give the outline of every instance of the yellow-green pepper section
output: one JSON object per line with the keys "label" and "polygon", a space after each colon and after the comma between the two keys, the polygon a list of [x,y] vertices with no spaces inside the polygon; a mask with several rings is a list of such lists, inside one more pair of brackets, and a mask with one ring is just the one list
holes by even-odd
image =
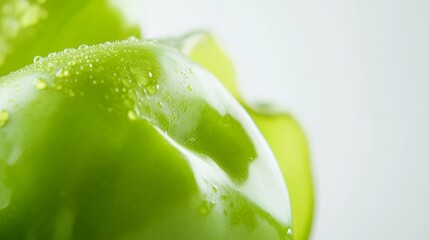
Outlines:
{"label": "yellow-green pepper section", "polygon": [[133,39],[117,43],[108,43],[66,51],[52,55],[0,79],[0,109],[8,114],[0,128],[0,239],[256,239],[291,239],[288,193],[277,165],[267,145],[248,115],[211,74],[190,61],[176,50],[156,43]]}
{"label": "yellow-green pepper section", "polygon": [[304,132],[294,117],[285,112],[270,111],[269,106],[248,106],[240,96],[235,78],[235,72],[231,61],[218,45],[215,40],[210,34],[202,32],[197,32],[186,35],[182,38],[171,42],[184,51],[194,61],[207,69],[211,72],[218,78],[234,97],[240,101],[261,131],[274,153],[282,171],[285,180],[287,184],[291,200],[294,239],[301,240],[307,240],[309,237],[313,215],[314,202],[312,178],[308,146]]}

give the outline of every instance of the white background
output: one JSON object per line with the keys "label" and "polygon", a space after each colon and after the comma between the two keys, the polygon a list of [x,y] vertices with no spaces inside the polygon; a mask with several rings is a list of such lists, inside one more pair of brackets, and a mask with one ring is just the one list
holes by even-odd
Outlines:
{"label": "white background", "polygon": [[429,239],[429,198],[427,169],[429,165],[429,45],[429,1],[407,0],[323,0],[315,1],[267,0],[240,1],[236,0],[144,0],[142,7],[130,9],[142,23],[145,37],[155,38],[178,35],[197,29],[208,29],[217,36],[234,60],[243,93],[250,99],[269,100],[285,106],[299,119],[306,131],[310,141],[317,196],[316,215],[311,239],[334,240],[359,239]]}

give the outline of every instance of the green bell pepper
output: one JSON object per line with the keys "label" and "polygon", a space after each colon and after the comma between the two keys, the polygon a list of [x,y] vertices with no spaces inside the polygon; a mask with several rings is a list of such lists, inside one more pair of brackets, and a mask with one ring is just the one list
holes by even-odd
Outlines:
{"label": "green bell pepper", "polygon": [[[37,223],[28,224],[31,220],[25,218],[40,218],[43,210],[46,206],[39,208],[39,213],[32,215],[25,213],[29,206],[21,208],[13,204],[13,195],[16,195],[19,188],[9,186],[17,183],[17,179],[10,177],[9,173],[10,169],[19,169],[15,166],[13,167],[10,163],[22,159],[20,151],[23,151],[24,141],[27,145],[30,152],[36,145],[31,141],[48,143],[48,140],[41,140],[45,137],[35,137],[41,130],[30,131],[32,138],[24,134],[24,130],[11,130],[10,124],[15,124],[16,128],[21,128],[26,129],[30,126],[36,125],[36,129],[41,127],[47,131],[40,135],[49,135],[52,130],[50,139],[64,139],[60,133],[66,131],[57,126],[61,131],[54,131],[53,126],[49,131],[41,119],[45,117],[31,117],[38,115],[35,113],[26,113],[21,116],[27,120],[21,120],[17,124],[17,115],[14,111],[22,112],[22,106],[26,105],[27,107],[35,105],[34,110],[40,110],[42,115],[44,110],[51,111],[52,117],[58,114],[48,106],[44,107],[48,99],[54,99],[51,106],[60,106],[50,94],[45,99],[37,97],[38,101],[33,102],[32,91],[22,90],[22,87],[30,89],[30,84],[34,88],[43,92],[53,89],[59,93],[63,93],[73,98],[85,93],[87,89],[85,85],[79,85],[79,87],[84,87],[85,91],[79,91],[64,87],[70,85],[72,74],[67,68],[83,68],[75,72],[79,74],[72,80],[78,82],[82,79],[89,78],[89,81],[96,85],[102,82],[106,82],[105,78],[97,82],[93,74],[79,75],[86,64],[75,60],[68,61],[66,68],[58,68],[59,63],[64,62],[68,55],[77,53],[76,50],[68,49],[61,57],[57,56],[53,53],[48,59],[42,60],[40,57],[33,58],[39,68],[33,66],[33,69],[20,70],[20,73],[14,73],[0,80],[0,92],[5,94],[0,96],[0,118],[0,222],[5,225],[0,224],[0,239],[15,239],[28,238],[39,239],[40,236],[43,239],[89,239],[102,237],[108,239],[118,239],[120,234],[112,235],[115,231],[122,231],[120,226],[117,226],[117,230],[112,230],[114,228],[89,225],[86,226],[87,230],[96,232],[95,229],[102,232],[101,228],[108,228],[112,231],[107,231],[101,235],[85,233],[81,233],[77,236],[73,235],[74,223],[71,219],[76,219],[76,212],[83,214],[75,209],[70,208],[73,214],[67,211],[57,215],[47,214],[48,220],[40,220],[37,226]],[[118,10],[112,7],[104,0],[89,0],[64,1],[54,0],[46,1],[42,0],[34,1],[28,1],[6,0],[0,4],[3,10],[0,16],[0,76],[8,73],[32,62],[33,57],[39,55],[47,55],[51,53],[65,48],[76,47],[82,44],[92,44],[110,40],[125,39],[134,35],[139,37],[139,32],[138,28],[126,22],[123,18]],[[294,225],[293,229],[294,235],[294,239],[307,239],[308,234],[311,222],[313,201],[311,179],[308,162],[308,152],[304,135],[294,119],[289,114],[273,115],[261,114],[248,107],[241,99],[236,88],[234,77],[234,72],[229,60],[216,45],[212,38],[207,36],[190,50],[193,51],[186,53],[191,59],[210,70],[242,104],[261,130],[273,150],[276,157],[279,161],[284,177],[288,184],[291,197]],[[228,194],[221,195],[221,200],[230,199],[239,199],[236,201],[230,200],[231,204],[238,203],[240,211],[235,211],[234,217],[229,216],[222,219],[218,217],[210,219],[206,224],[213,224],[213,228],[209,230],[201,228],[201,235],[194,233],[194,239],[205,238],[211,239],[209,235],[216,240],[217,237],[228,238],[232,238],[259,239],[270,239],[270,235],[263,233],[265,230],[250,231],[253,233],[241,234],[235,235],[229,232],[222,235],[214,233],[210,235],[209,232],[231,228],[230,223],[234,223],[242,226],[246,226],[246,229],[254,229],[255,223],[254,219],[259,219],[262,213],[264,219],[268,218],[271,225],[276,225],[277,232],[286,231],[287,238],[291,237],[290,224],[290,218],[286,224],[285,221],[279,221],[283,223],[278,225],[279,217],[273,217],[273,211],[268,211],[265,205],[261,207],[260,200],[255,201],[261,197],[249,196],[239,190],[235,189],[233,190],[225,190]],[[236,164],[229,160],[241,154],[232,149],[234,145],[232,144],[224,150],[217,148],[219,141],[224,141],[221,139],[216,139],[218,135],[213,133],[209,134],[213,141],[203,146],[198,145],[197,137],[192,137],[183,143],[171,136],[171,132],[164,130],[165,138],[173,141],[168,143],[180,143],[173,146],[180,148],[182,144],[188,151],[191,145],[194,149],[191,152],[206,156],[213,160],[220,167],[219,172],[224,172],[236,184],[241,185],[248,174],[242,165],[247,161],[239,160]],[[147,113],[153,118],[150,122],[158,131],[161,129],[158,124],[170,125],[168,121],[174,122],[180,113],[173,113],[170,120],[165,116],[172,113],[171,112],[153,115],[153,110],[149,110],[156,104],[152,103],[152,105],[145,106],[145,110],[137,110],[131,107],[126,113],[128,120],[137,121]],[[106,73],[114,75],[117,79],[112,81],[124,81],[116,77],[122,69],[114,72],[110,72],[112,64],[116,66],[118,62],[126,68],[129,67],[129,62],[128,53],[123,53],[123,57],[119,58],[116,51],[116,56],[106,56],[111,58],[106,64],[102,64],[100,71],[107,68]],[[144,88],[143,92],[149,96],[158,96],[158,92],[160,85],[154,84],[155,74],[156,71],[150,71],[152,77],[148,81],[144,80],[137,88]],[[42,164],[36,168],[28,167],[24,163],[22,169],[13,171],[22,171],[19,176],[21,183],[17,185],[25,186],[24,181],[27,177],[26,172],[40,171],[37,168],[47,172],[54,171],[54,163],[50,167],[46,167]],[[160,101],[157,103],[159,107],[170,106],[165,109],[184,107],[178,103],[186,104],[181,98],[172,94],[168,96],[171,101],[167,104]],[[198,209],[202,215],[209,215],[214,206],[218,206],[215,200],[208,200],[199,205]],[[130,97],[127,88],[131,86],[132,79],[130,85],[125,87],[125,93],[124,88],[115,87],[114,91],[123,94],[121,98],[128,107],[136,98]],[[79,155],[74,154],[74,157],[55,156],[59,159],[64,159],[65,162],[78,158],[80,167],[78,170],[75,166],[75,174],[79,174],[80,169],[84,169],[87,164],[83,162]],[[25,183],[29,185],[20,190],[25,198],[32,199],[38,197],[36,192],[27,192],[31,184]],[[146,233],[142,234],[155,239],[165,238],[170,239],[169,235],[155,235],[160,233],[161,229],[154,230],[152,229],[150,234]],[[106,122],[105,128],[99,127],[106,131],[104,138],[110,138],[115,136],[124,135],[124,133],[115,133],[109,132],[110,128]],[[154,59],[158,60],[158,53],[152,53],[150,54],[142,54],[140,57],[150,62]],[[50,183],[46,186],[45,191],[51,195],[63,187],[60,182],[55,183],[57,188],[47,189]],[[189,204],[185,207],[176,209],[175,218],[177,221],[178,211],[187,212],[192,209]],[[4,212],[12,211],[9,208],[20,208],[16,210],[22,215],[19,217],[12,217],[10,212],[6,214]],[[187,73],[175,69],[170,77],[178,78],[173,75],[181,75],[186,78]],[[218,118],[215,117],[211,118],[209,117],[210,122],[197,117],[195,121],[200,121],[206,123],[206,128],[210,128],[207,124]],[[55,177],[40,176],[35,179],[44,179],[44,181],[57,181]],[[249,150],[249,156],[252,155],[251,147],[247,147],[238,140],[233,142]],[[100,212],[87,206],[95,214],[89,219],[98,219]],[[122,71],[127,71],[137,79],[139,74],[135,75],[136,68],[130,69]],[[97,125],[97,120],[101,121],[105,118],[96,118],[92,119],[87,119],[87,123],[91,122]],[[57,144],[61,145],[65,145],[65,139],[64,143],[55,141],[54,143],[50,144],[50,148],[57,148]],[[202,108],[199,103],[200,108],[192,108],[198,113],[201,109],[204,114],[199,113],[198,115],[205,115],[207,111]],[[257,217],[252,217],[252,221],[242,221],[250,215],[254,215],[257,208]],[[105,205],[105,209],[110,204],[120,203],[112,200],[108,202],[99,201]],[[188,219],[187,228],[196,227],[189,216]],[[187,39],[186,38],[179,41],[176,39],[171,42],[179,43],[176,47],[180,49],[180,43],[184,43]],[[103,55],[101,48],[97,55],[101,57],[95,59],[96,63],[100,61]],[[165,70],[170,68],[174,64],[166,64],[161,72],[170,72]],[[94,92],[107,90],[101,86],[94,87]],[[133,239],[142,235],[135,235],[128,237],[123,236],[119,239]],[[26,160],[36,164],[40,164],[36,157],[31,157],[32,160]],[[222,119],[225,117],[233,122],[236,117],[220,115]],[[234,126],[243,125],[242,121],[238,121],[229,128],[236,129]],[[187,128],[176,125],[176,131],[185,131]],[[185,88],[189,91],[195,93],[194,88],[191,84]],[[184,234],[186,228],[177,226],[178,231]],[[5,218],[15,219],[18,223],[9,223]],[[64,165],[61,169],[77,163],[60,163]],[[104,150],[100,146],[99,152],[105,151],[104,155],[109,155],[109,151]],[[107,111],[111,113],[115,110],[114,107],[107,107]],[[191,171],[200,174],[206,173],[203,171],[199,173],[194,166]],[[240,131],[235,131],[236,139],[240,139]],[[137,44],[132,37],[125,45],[130,43]],[[76,176],[80,183],[84,184],[86,180],[80,179],[80,176]],[[167,224],[157,218],[153,218],[155,222]],[[58,79],[65,81],[63,84],[55,84],[62,81],[55,81],[51,79]],[[91,124],[85,125],[81,122],[82,129],[86,129]],[[72,136],[77,133],[69,132],[64,136]],[[224,164],[216,162],[216,159],[223,159]],[[233,136],[226,131],[224,134],[225,137]],[[88,176],[87,178],[98,180],[96,176]],[[51,200],[52,206],[58,207],[55,201]],[[47,228],[45,232],[41,233],[39,228]],[[208,99],[202,99],[214,104],[209,96]],[[95,52],[91,52],[84,57],[88,58]],[[56,176],[60,173],[50,173],[49,176]],[[107,99],[113,106],[115,100]],[[241,133],[248,131],[244,125]],[[93,169],[81,174],[90,174],[89,171],[98,171]],[[86,45],[83,45],[79,51],[84,51]],[[289,218],[291,214],[286,214],[282,218]],[[52,72],[52,69],[57,67],[58,72]],[[64,198],[71,199],[78,199],[74,196]],[[120,142],[110,144],[115,144],[119,149]],[[108,178],[115,178],[106,172]],[[31,78],[25,82],[22,78]],[[118,48],[118,53],[125,49]],[[76,183],[74,188],[78,188],[79,183]],[[289,205],[288,199],[283,204]],[[31,233],[28,233],[28,228],[32,228]],[[5,128],[9,134],[4,135]],[[123,223],[124,226],[133,224],[127,223]],[[239,171],[234,171],[231,169],[242,169]],[[237,204],[229,208],[237,208]],[[99,141],[100,145],[103,146],[103,141]],[[210,116],[214,114],[209,112],[207,116]],[[51,123],[48,118],[45,123]],[[22,143],[15,145],[14,141]],[[83,205],[85,200],[79,200]],[[112,224],[112,218],[107,225]],[[290,146],[285,149],[284,144]],[[74,193],[80,189],[73,189]],[[169,219],[173,215],[169,212]],[[91,100],[98,101],[97,97]],[[104,186],[105,190],[107,191],[108,186]],[[157,46],[161,48],[167,48],[164,46]],[[28,179],[34,175],[29,174]],[[104,96],[109,98],[109,93]],[[58,125],[60,121],[55,120],[55,121]],[[241,142],[246,142],[245,137]],[[74,149],[80,149],[76,142],[77,147]],[[249,165],[252,160],[247,160]],[[60,193],[65,196],[65,191]],[[144,82],[148,86],[142,86]],[[194,104],[194,99],[190,105],[190,106]],[[105,105],[105,103],[99,103],[99,105]],[[153,119],[157,119],[156,125]],[[217,120],[223,123],[225,120]],[[229,219],[229,223],[226,223],[226,219]],[[50,79],[55,82],[49,83]],[[112,190],[111,196],[115,195]],[[243,201],[243,198],[246,203],[239,203]],[[29,227],[22,227],[27,224]],[[160,69],[162,64],[158,64]],[[40,71],[45,73],[40,75]],[[187,122],[184,126],[189,126]],[[210,133],[205,130],[205,134]],[[91,141],[96,141],[94,137]],[[262,145],[267,144],[262,141]],[[120,154],[115,154],[119,158]],[[37,202],[42,202],[39,198]],[[254,238],[249,238],[249,234]],[[146,218],[145,223],[149,222]],[[170,233],[173,237],[174,232]],[[88,196],[79,198],[88,198]],[[127,216],[124,213],[122,217]],[[187,239],[193,239],[188,236]],[[92,64],[87,67],[96,65]],[[147,117],[143,118],[148,121]],[[196,200],[193,201],[195,206]],[[181,218],[180,221],[186,220]],[[167,51],[175,51],[170,49]],[[202,154],[205,150],[206,154]],[[33,203],[35,206],[39,204]],[[87,220],[86,224],[91,220]],[[75,129],[78,129],[77,124]],[[49,77],[44,78],[45,75]],[[240,174],[234,172],[241,172]],[[271,239],[278,239],[274,237]]]}
{"label": "green bell pepper", "polygon": [[246,112],[211,74],[189,60],[173,48],[154,42],[131,39],[126,41],[71,49],[38,60],[33,64],[0,79],[0,239],[277,239],[292,239],[288,194],[276,162],[267,144]]}

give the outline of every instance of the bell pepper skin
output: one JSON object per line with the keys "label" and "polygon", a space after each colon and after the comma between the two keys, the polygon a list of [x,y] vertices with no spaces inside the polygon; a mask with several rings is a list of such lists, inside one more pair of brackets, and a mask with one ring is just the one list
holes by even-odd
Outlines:
{"label": "bell pepper skin", "polygon": [[256,124],[271,148],[277,160],[282,171],[285,182],[287,183],[291,201],[293,225],[293,234],[295,240],[305,240],[309,238],[312,223],[314,207],[314,194],[309,149],[305,134],[300,125],[293,115],[285,111],[274,108],[269,104],[248,105],[242,97],[237,86],[234,67],[230,58],[224,52],[211,34],[204,32],[196,31],[179,38],[169,40],[168,43],[179,49],[189,56],[192,60],[208,70],[217,77],[228,90],[241,104],[246,110]]}
{"label": "bell pepper skin", "polygon": [[210,73],[190,61],[175,49],[156,42],[131,39],[126,41],[69,49],[42,59],[37,59],[35,63],[0,79],[0,239],[208,239],[292,239],[289,198],[282,176],[271,150],[246,112]]}

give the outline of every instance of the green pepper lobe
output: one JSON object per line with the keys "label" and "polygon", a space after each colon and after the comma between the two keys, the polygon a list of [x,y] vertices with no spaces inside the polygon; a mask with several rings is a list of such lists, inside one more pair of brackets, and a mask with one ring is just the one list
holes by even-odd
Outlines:
{"label": "green pepper lobe", "polygon": [[81,47],[35,59],[35,63],[0,79],[0,239],[265,239],[291,239],[289,199],[280,171],[267,144],[246,112],[212,75],[190,61],[176,50],[153,41],[132,40]]}
{"label": "green pepper lobe", "polygon": [[120,10],[113,7],[108,0],[0,0],[0,76],[3,76],[22,67],[33,62],[34,56],[44,56],[56,51],[60,51],[66,48],[75,48],[82,44],[96,44],[107,41],[125,39],[132,35],[139,36],[140,32],[139,27],[128,23]]}

